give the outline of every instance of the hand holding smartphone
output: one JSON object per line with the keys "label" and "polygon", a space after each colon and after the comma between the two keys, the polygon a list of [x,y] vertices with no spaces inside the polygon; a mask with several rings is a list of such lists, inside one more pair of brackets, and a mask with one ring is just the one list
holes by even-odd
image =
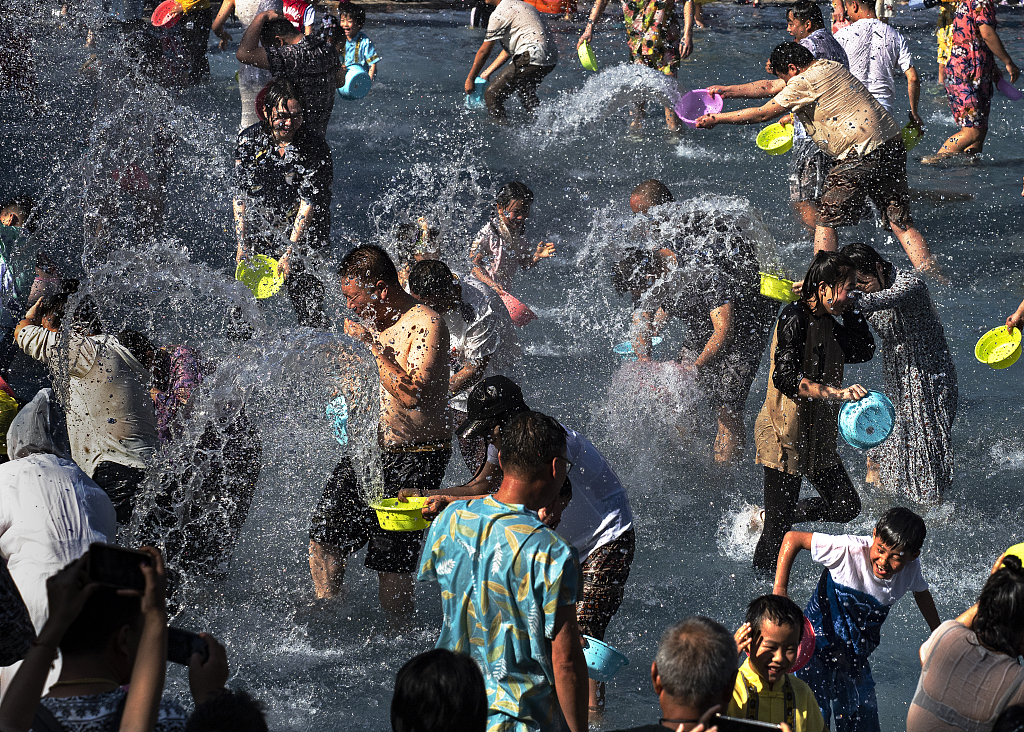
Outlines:
{"label": "hand holding smartphone", "polygon": [[145,591],[146,583],[140,565],[152,563],[152,557],[147,553],[100,543],[91,543],[89,549],[88,570],[90,581],[120,589],[136,590],[141,593]]}
{"label": "hand holding smartphone", "polygon": [[190,663],[192,655],[198,652],[202,658],[202,662],[206,663],[209,659],[210,651],[207,641],[197,634],[169,626],[167,638],[167,660],[187,667]]}

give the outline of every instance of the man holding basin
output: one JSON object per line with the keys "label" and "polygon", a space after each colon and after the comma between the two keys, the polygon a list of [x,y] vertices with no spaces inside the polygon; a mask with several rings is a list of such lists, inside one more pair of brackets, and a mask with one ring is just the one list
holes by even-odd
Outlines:
{"label": "man holding basin", "polygon": [[914,226],[910,211],[906,169],[906,150],[898,124],[867,89],[840,63],[822,59],[817,61],[808,49],[796,43],[786,42],[774,48],[768,63],[769,70],[786,85],[774,98],[762,106],[702,116],[697,121],[697,128],[710,129],[719,124],[749,124],[766,122],[792,111],[818,145],[837,161],[826,178],[817,220],[814,243],[815,251],[837,251],[838,242],[836,227],[855,225],[866,211],[866,197],[871,199],[917,269],[938,273],[938,266],[923,237]]}

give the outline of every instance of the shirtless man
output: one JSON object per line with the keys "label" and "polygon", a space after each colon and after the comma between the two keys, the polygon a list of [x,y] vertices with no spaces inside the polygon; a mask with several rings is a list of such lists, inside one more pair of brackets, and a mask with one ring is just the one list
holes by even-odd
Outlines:
{"label": "shirtless man", "polygon": [[[366,344],[376,361],[380,379],[379,465],[384,497],[395,497],[403,487],[419,494],[439,488],[451,454],[450,429],[445,417],[448,398],[449,332],[442,317],[404,291],[399,284],[397,270],[385,250],[375,246],[359,246],[343,258],[338,274],[347,305],[359,319],[345,321],[344,333]],[[413,571],[417,568],[423,532],[393,532],[381,530],[374,512],[362,497],[352,464],[347,459],[340,462],[328,482],[313,517],[310,535],[310,567],[318,599],[331,598],[340,593],[347,556],[369,543],[365,565],[379,574],[379,595],[382,608],[399,617],[413,610]]]}

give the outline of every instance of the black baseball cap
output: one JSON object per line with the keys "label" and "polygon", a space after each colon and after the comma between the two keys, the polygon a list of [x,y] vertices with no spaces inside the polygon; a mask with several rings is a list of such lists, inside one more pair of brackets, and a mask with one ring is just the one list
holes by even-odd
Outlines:
{"label": "black baseball cap", "polygon": [[509,418],[519,413],[529,411],[519,386],[506,376],[496,375],[485,379],[471,390],[468,400],[468,417],[458,428],[457,434],[460,439],[469,439],[478,437]]}

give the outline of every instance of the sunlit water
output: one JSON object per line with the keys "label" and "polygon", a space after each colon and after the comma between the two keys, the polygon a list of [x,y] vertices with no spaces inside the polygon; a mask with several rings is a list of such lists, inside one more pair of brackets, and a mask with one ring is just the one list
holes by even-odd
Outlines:
{"label": "sunlit water", "polygon": [[[624,602],[606,637],[632,660],[608,688],[607,728],[630,726],[658,719],[648,669],[662,629],[683,616],[700,612],[735,628],[749,599],[771,588],[748,567],[755,540],[749,518],[760,502],[761,474],[749,454],[736,468],[718,469],[709,458],[714,424],[675,369],[622,367],[609,348],[625,336],[630,312],[610,287],[607,267],[633,185],[651,176],[664,180],[680,200],[706,194],[746,197],[759,212],[792,274],[804,267],[811,248],[789,213],[784,157],[770,158],[754,148],[755,127],[666,134],[658,107],[669,91],[657,77],[613,65],[626,59],[621,23],[603,25],[595,44],[602,75],[586,74],[575,61],[576,28],[554,21],[562,63],[540,88],[544,103],[534,126],[502,129],[463,109],[461,85],[482,32],[464,27],[465,12],[410,12],[373,16],[366,29],[384,58],[374,91],[362,102],[338,102],[328,132],[335,159],[334,240],[338,256],[353,242],[385,241],[397,222],[425,215],[443,228],[445,257],[462,271],[470,237],[484,222],[484,204],[500,183],[518,177],[537,193],[527,237],[555,239],[560,254],[520,279],[514,290],[542,316],[524,332],[527,402],[590,434],[629,487],[639,547]],[[234,54],[211,51],[212,80],[171,100],[147,94],[134,99],[124,78],[89,80],[77,71],[86,58],[80,26],[54,26],[43,6],[34,49],[48,115],[33,117],[18,97],[0,96],[6,149],[2,193],[33,192],[41,203],[43,238],[80,275],[85,247],[91,286],[113,331],[127,324],[150,329],[160,343],[190,343],[220,364],[188,429],[197,436],[203,416],[244,399],[262,431],[264,466],[260,485],[227,581],[187,587],[176,626],[216,633],[227,645],[235,684],[266,702],[272,729],[385,730],[394,674],[406,659],[432,646],[441,618],[437,590],[420,586],[415,624],[394,639],[377,608],[376,579],[356,558],[350,565],[344,602],[313,604],[306,555],[309,516],[340,453],[323,416],[337,370],[331,338],[295,328],[291,308],[282,296],[257,307],[231,278],[234,247],[227,185],[238,109]],[[930,527],[922,562],[942,617],[953,617],[973,601],[995,554],[1022,538],[1022,367],[993,372],[973,359],[973,344],[982,332],[999,324],[1024,295],[1020,141],[1023,107],[996,96],[986,152],[977,165],[929,169],[916,162],[953,130],[949,109],[935,82],[933,12],[903,13],[895,21],[906,34],[924,77],[922,108],[929,133],[908,165],[912,188],[971,195],[954,203],[933,194],[914,202],[915,219],[953,281],[951,287],[931,286],[961,378],[954,487],[940,507],[919,507]],[[128,114],[165,110],[175,137],[166,236],[159,239],[118,230],[108,242],[83,227],[83,213],[110,185],[89,176],[115,151],[144,158],[145,125],[125,123]],[[712,30],[696,32],[695,52],[679,72],[682,89],[762,78],[765,57],[785,36],[783,10],[709,5]],[[928,629],[908,597],[890,615],[873,661],[884,729],[901,729],[917,677],[917,649]],[[844,459],[865,500],[863,515],[846,527],[823,525],[806,528],[867,533],[879,513],[901,500],[863,486],[863,456],[843,447]],[[841,239],[871,241],[902,266],[907,261],[890,237],[867,222]],[[229,306],[240,306],[257,335],[241,345],[224,337]],[[625,134],[629,98],[649,100],[648,126],[641,138]],[[1000,34],[1015,59],[1023,52],[1019,14],[1000,13]],[[818,573],[804,555],[794,574],[792,597],[803,604]],[[848,369],[848,379],[879,388],[882,371],[878,360]],[[748,428],[764,396],[764,365],[748,401]],[[169,685],[186,699],[186,677],[174,670]],[[465,478],[463,465],[453,459],[448,480]],[[111,30],[99,42],[101,59],[116,37]],[[663,354],[673,354],[671,326]]]}

